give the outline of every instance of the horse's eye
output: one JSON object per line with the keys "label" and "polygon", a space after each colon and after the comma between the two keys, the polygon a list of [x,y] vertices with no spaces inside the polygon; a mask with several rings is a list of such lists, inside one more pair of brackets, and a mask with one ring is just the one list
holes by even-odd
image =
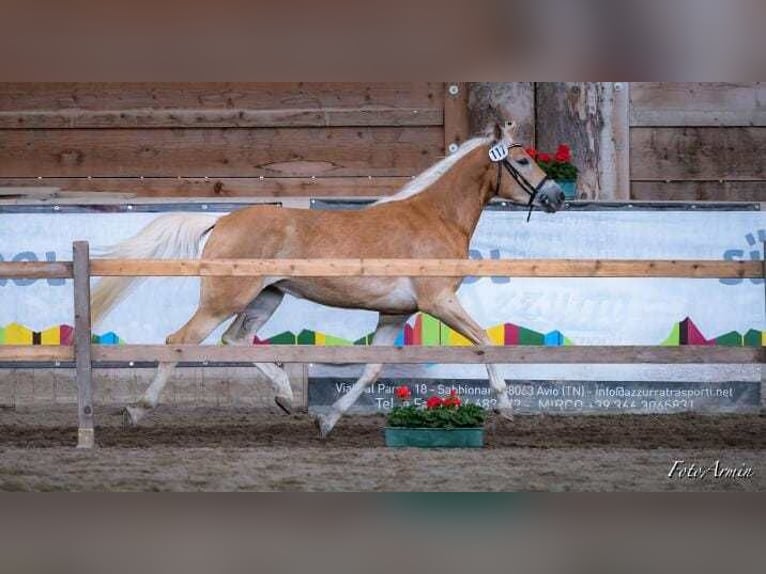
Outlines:
{"label": "horse's eye", "polygon": [[525,157],[523,157],[519,159],[518,158],[517,163],[520,165],[528,165],[529,163],[529,159]]}

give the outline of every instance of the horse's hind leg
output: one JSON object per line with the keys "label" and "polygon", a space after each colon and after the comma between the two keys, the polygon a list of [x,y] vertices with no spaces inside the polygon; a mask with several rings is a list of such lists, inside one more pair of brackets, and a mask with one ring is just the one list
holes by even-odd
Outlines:
{"label": "horse's hind leg", "polygon": [[[243,290],[240,285],[236,286],[227,280],[222,282],[217,278],[205,278],[202,282],[201,304],[185,325],[165,339],[167,344],[199,344],[216,328],[234,314],[243,310],[247,304],[260,290],[260,281]],[[151,410],[157,406],[159,398],[177,363],[173,362],[160,363],[154,379],[140,400],[134,405],[127,407],[125,411],[127,424],[135,425]]]}
{"label": "horse's hind leg", "polygon": [[[229,313],[224,315],[211,312],[201,306],[180,330],[167,337],[166,344],[197,344],[204,340],[216,327],[232,315]],[[137,424],[146,414],[157,406],[160,395],[171,375],[177,363],[173,362],[164,362],[159,365],[156,375],[140,400],[134,405],[126,407],[126,422],[132,425]]]}
{"label": "horse's hind leg", "polygon": [[[266,289],[253,300],[242,313],[240,313],[224,334],[222,338],[223,343],[229,345],[250,345],[252,337],[268,320],[277,309],[284,297],[283,293],[275,289]],[[286,413],[292,412],[293,394],[288,377],[283,368],[271,363],[256,363],[255,365],[270,381],[275,392],[275,402]]]}
{"label": "horse's hind leg", "polygon": [[[319,428],[321,438],[325,438],[333,428],[342,415],[354,404],[366,387],[376,381],[383,368],[383,364],[367,364],[361,376],[354,384],[350,390],[333,404],[328,413],[317,415],[316,421]],[[392,345],[410,315],[381,315],[372,341],[372,345]]]}

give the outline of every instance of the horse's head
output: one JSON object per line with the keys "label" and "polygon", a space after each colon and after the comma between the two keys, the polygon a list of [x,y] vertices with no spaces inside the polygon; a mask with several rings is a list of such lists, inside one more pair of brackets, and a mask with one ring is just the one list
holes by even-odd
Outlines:
{"label": "horse's head", "polygon": [[504,126],[495,125],[493,135],[495,143],[489,149],[489,160],[498,166],[490,171],[495,180],[492,184],[494,195],[517,202],[540,208],[550,213],[557,211],[563,206],[565,198],[564,193],[556,182],[548,178],[540,166],[531,158],[522,145],[514,141],[517,128],[516,123],[509,123]]}

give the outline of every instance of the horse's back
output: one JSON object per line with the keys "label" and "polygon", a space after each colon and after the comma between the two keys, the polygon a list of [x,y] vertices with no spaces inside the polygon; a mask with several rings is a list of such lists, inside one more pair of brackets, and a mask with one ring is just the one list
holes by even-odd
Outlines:
{"label": "horse's back", "polygon": [[447,246],[437,241],[425,240],[434,229],[402,206],[391,203],[359,210],[318,210],[286,208],[275,206],[252,206],[232,213],[220,219],[208,243],[203,258],[358,258],[461,257],[454,244]]}

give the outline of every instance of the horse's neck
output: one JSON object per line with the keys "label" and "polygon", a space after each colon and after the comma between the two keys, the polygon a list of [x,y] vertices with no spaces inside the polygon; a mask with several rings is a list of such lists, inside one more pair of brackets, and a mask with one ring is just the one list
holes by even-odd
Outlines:
{"label": "horse's neck", "polygon": [[469,241],[472,236],[484,207],[491,197],[491,186],[487,180],[486,148],[481,146],[469,154],[427,189],[412,198],[413,203],[425,212],[434,214],[440,219],[462,232]]}

